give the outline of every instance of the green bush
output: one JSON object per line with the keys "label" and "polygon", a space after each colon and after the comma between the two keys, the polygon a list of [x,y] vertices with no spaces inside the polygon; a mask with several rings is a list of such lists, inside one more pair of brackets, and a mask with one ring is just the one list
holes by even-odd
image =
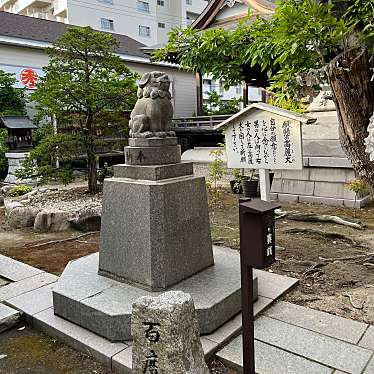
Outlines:
{"label": "green bush", "polygon": [[8,194],[11,197],[16,197],[24,195],[32,191],[33,188],[31,186],[23,185],[21,186],[17,186],[11,189]]}

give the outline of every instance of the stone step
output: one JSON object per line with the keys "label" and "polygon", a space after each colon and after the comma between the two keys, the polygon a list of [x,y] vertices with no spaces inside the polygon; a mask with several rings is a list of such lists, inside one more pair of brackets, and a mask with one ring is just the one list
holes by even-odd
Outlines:
{"label": "stone step", "polygon": [[20,320],[21,316],[21,312],[18,311],[14,309],[3,304],[0,304],[0,333],[1,333],[17,325]]}

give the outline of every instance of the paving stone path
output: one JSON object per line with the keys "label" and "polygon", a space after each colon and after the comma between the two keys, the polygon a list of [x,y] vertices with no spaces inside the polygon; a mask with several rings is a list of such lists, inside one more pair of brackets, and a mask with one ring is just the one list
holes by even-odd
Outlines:
{"label": "paving stone path", "polygon": [[[260,374],[270,373],[275,374],[320,374],[329,373],[340,374],[344,373],[357,374],[374,374],[374,326],[325,313],[285,302],[279,302],[262,313],[255,323],[256,372]],[[242,372],[242,336],[239,336],[216,354],[226,365]]]}

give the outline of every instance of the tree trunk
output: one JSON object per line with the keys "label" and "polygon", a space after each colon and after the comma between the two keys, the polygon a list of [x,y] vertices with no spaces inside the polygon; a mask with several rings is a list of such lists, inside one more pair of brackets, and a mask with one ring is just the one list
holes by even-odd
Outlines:
{"label": "tree trunk", "polygon": [[367,128],[369,124],[370,118],[374,110],[374,95],[373,82],[371,82],[371,74],[368,54],[366,49],[362,48],[356,48],[345,52],[335,58],[327,67],[327,72],[329,81],[333,94],[339,121],[339,130],[341,145],[353,167],[360,177],[367,183],[370,193],[374,196],[374,163],[370,161],[369,156],[365,151],[364,139],[368,136]]}
{"label": "tree trunk", "polygon": [[88,156],[88,188],[90,193],[98,193],[97,174],[96,157],[94,153],[93,152],[90,156],[89,151]]}

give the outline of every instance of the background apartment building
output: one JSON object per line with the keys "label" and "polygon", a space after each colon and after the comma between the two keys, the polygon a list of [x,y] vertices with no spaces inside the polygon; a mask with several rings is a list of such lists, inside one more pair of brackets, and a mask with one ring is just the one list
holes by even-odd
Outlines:
{"label": "background apartment building", "polygon": [[95,29],[126,35],[148,46],[167,42],[167,34],[173,26],[186,26],[193,22],[208,4],[208,0],[0,0],[0,11],[5,11],[17,14],[57,21],[80,26],[90,26]]}

